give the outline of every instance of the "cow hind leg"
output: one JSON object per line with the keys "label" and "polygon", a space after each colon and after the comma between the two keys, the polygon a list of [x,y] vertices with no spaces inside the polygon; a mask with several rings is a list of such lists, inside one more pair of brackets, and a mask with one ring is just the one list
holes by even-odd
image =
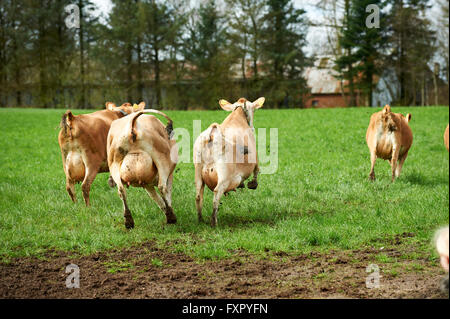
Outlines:
{"label": "cow hind leg", "polygon": [[396,173],[398,165],[399,154],[399,150],[396,148],[394,148],[392,157],[391,162],[392,180],[392,182],[394,182],[396,177]]}
{"label": "cow hind leg", "polygon": [[74,204],[75,203],[77,202],[76,198],[75,189],[75,182],[68,177],[66,177],[66,190],[68,193],[70,197]]}
{"label": "cow hind leg", "polygon": [[108,184],[111,188],[115,188],[117,186],[115,182],[114,181],[114,180],[110,174],[108,181]]}
{"label": "cow hind leg", "polygon": [[195,167],[195,174],[196,194],[196,208],[198,216],[198,221],[201,222],[203,221],[202,213],[204,194],[204,190],[205,184],[202,177],[202,165],[196,164]]}
{"label": "cow hind leg", "polygon": [[172,184],[173,176],[172,174],[169,176],[165,178],[163,174],[163,177],[158,171],[159,177],[159,183],[158,188],[160,192],[165,205],[165,212],[168,224],[176,224],[177,220],[172,207],[171,200]]}
{"label": "cow hind leg", "polygon": [[228,186],[229,182],[221,182],[219,181],[217,186],[214,191],[213,210],[212,218],[211,221],[211,225],[212,227],[216,227],[218,222],[217,216],[220,203],[220,200]]}
{"label": "cow hind leg", "polygon": [[175,166],[170,164],[171,162],[170,154],[155,154],[155,157],[152,156],[158,171],[159,180],[158,181],[158,188],[161,194],[163,199],[166,206],[166,215],[168,224],[176,224],[177,219],[173,211],[171,198],[173,177],[173,171]]}
{"label": "cow hind leg", "polygon": [[119,168],[118,166],[113,166],[111,169],[111,175],[118,188],[118,193],[120,198],[121,198],[123,205],[125,224],[126,229],[130,229],[134,228],[134,221],[132,217],[131,212],[129,209],[127,204],[126,193],[125,189],[121,180]]}
{"label": "cow hind leg", "polygon": [[166,193],[163,198],[164,201],[166,205],[166,212],[167,224],[176,224],[177,220],[176,216],[174,213],[172,206],[172,194],[173,176],[173,172],[169,177],[167,181],[167,188]]}
{"label": "cow hind leg", "polygon": [[400,158],[399,156],[398,163],[395,173],[395,176],[398,178],[400,176],[404,162],[405,162],[407,155],[407,153],[403,154]]}
{"label": "cow hind leg", "polygon": [[93,168],[88,168],[87,171],[86,175],[83,181],[81,186],[84,200],[87,207],[91,206],[90,205],[90,196],[89,198],[90,190],[91,186],[97,174],[99,167],[91,167]]}
{"label": "cow hind leg", "polygon": [[374,170],[375,164],[377,157],[375,152],[371,152],[371,169],[369,175],[369,180],[374,181],[375,179],[375,174]]}
{"label": "cow hind leg", "polygon": [[[155,186],[146,186],[145,188],[148,194],[156,203],[162,211],[166,213],[167,211],[167,207],[164,200],[154,187]],[[166,217],[168,217],[167,214]]]}
{"label": "cow hind leg", "polygon": [[258,185],[257,179],[258,177],[259,171],[259,167],[260,166],[256,165],[253,173],[253,177],[252,181],[250,181],[247,185],[248,188],[253,190],[257,189]]}
{"label": "cow hind leg", "polygon": [[126,193],[125,189],[123,185],[118,185],[118,190],[120,198],[122,199],[124,212],[125,226],[127,229],[131,229],[135,226],[133,218],[127,204]]}

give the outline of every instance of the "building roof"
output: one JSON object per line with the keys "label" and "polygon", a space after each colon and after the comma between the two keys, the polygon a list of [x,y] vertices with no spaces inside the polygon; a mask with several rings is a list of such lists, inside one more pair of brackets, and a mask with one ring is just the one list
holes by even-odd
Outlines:
{"label": "building roof", "polygon": [[304,76],[307,82],[307,86],[311,89],[311,94],[341,94],[341,82],[337,78],[337,72],[333,69],[334,63],[331,57],[319,57],[315,62],[313,67],[309,67],[305,69]]}

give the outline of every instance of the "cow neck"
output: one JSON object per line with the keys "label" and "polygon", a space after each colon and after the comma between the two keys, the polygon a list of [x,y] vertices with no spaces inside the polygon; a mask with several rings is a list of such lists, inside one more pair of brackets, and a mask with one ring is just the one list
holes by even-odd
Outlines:
{"label": "cow neck", "polygon": [[233,116],[234,115],[241,116],[241,115],[237,113],[239,108],[241,108],[242,111],[245,118],[246,123],[247,123],[250,128],[254,128],[250,125],[250,120],[248,112],[248,110],[244,108],[245,107],[239,105],[238,107],[237,105],[231,115]]}

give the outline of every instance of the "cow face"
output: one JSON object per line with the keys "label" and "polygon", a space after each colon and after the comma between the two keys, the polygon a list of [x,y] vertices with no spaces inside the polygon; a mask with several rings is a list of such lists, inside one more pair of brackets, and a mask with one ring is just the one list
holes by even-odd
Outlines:
{"label": "cow face", "polygon": [[122,114],[123,115],[127,115],[136,112],[142,111],[144,110],[146,105],[145,102],[141,102],[138,106],[137,104],[132,105],[129,103],[125,103],[119,107],[117,107],[114,103],[110,102],[106,102],[106,109],[116,112],[118,112]]}
{"label": "cow face", "polygon": [[394,119],[395,116],[394,115],[391,111],[391,109],[389,105],[386,105],[383,110],[382,112],[382,116],[381,116],[383,128],[386,131],[395,131],[397,130],[397,126]]}
{"label": "cow face", "polygon": [[247,118],[247,121],[250,127],[253,127],[253,123],[254,115],[255,110],[261,108],[265,101],[265,99],[266,98],[262,97],[253,102],[248,101],[244,98],[239,99],[238,101],[233,104],[232,104],[225,100],[220,100],[219,103],[222,109],[226,110],[227,111],[233,111],[237,109],[238,107],[242,107]]}

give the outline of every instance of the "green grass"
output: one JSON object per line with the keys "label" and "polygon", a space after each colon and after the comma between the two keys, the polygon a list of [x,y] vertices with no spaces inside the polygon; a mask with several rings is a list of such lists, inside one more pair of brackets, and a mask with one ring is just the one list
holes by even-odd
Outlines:
{"label": "green grass", "polygon": [[[5,259],[17,256],[42,255],[46,250],[53,249],[90,253],[115,247],[123,247],[154,239],[164,248],[169,241],[169,248],[200,258],[224,258],[241,249],[263,256],[269,251],[304,253],[312,250],[355,249],[365,246],[386,246],[386,238],[411,231],[416,236],[406,239],[409,243],[429,244],[436,228],[449,223],[449,156],[443,144],[443,133],[449,119],[448,107],[406,108],[393,108],[394,112],[412,113],[411,127],[414,133],[414,141],[400,179],[391,184],[389,163],[378,159],[376,166],[377,181],[368,182],[370,164],[365,135],[370,115],[377,110],[366,108],[289,110],[258,110],[255,115],[255,127],[279,128],[279,166],[276,175],[260,175],[257,191],[242,189],[223,198],[219,213],[219,226],[216,230],[205,224],[198,224],[195,208],[194,164],[178,164],[174,179],[173,205],[179,224],[165,227],[163,214],[142,189],[132,188],[128,189],[128,202],[137,226],[131,231],[125,230],[122,213],[122,205],[116,189],[110,189],[107,184],[108,174],[98,174],[91,191],[91,208],[86,208],[82,202],[80,186],[76,187],[79,202],[73,205],[65,190],[65,180],[57,138],[59,121],[64,110],[13,109],[0,109],[0,255]],[[205,112],[166,112],[173,118],[175,127],[183,127],[192,133],[193,120],[202,120],[202,130],[211,123],[222,121],[227,115],[225,111]],[[209,219],[212,209],[212,193],[207,188],[205,195],[204,216]]]}
{"label": "green grass", "polygon": [[107,272],[112,273],[123,272],[133,268],[133,265],[129,262],[106,262],[102,264],[107,268]]}

